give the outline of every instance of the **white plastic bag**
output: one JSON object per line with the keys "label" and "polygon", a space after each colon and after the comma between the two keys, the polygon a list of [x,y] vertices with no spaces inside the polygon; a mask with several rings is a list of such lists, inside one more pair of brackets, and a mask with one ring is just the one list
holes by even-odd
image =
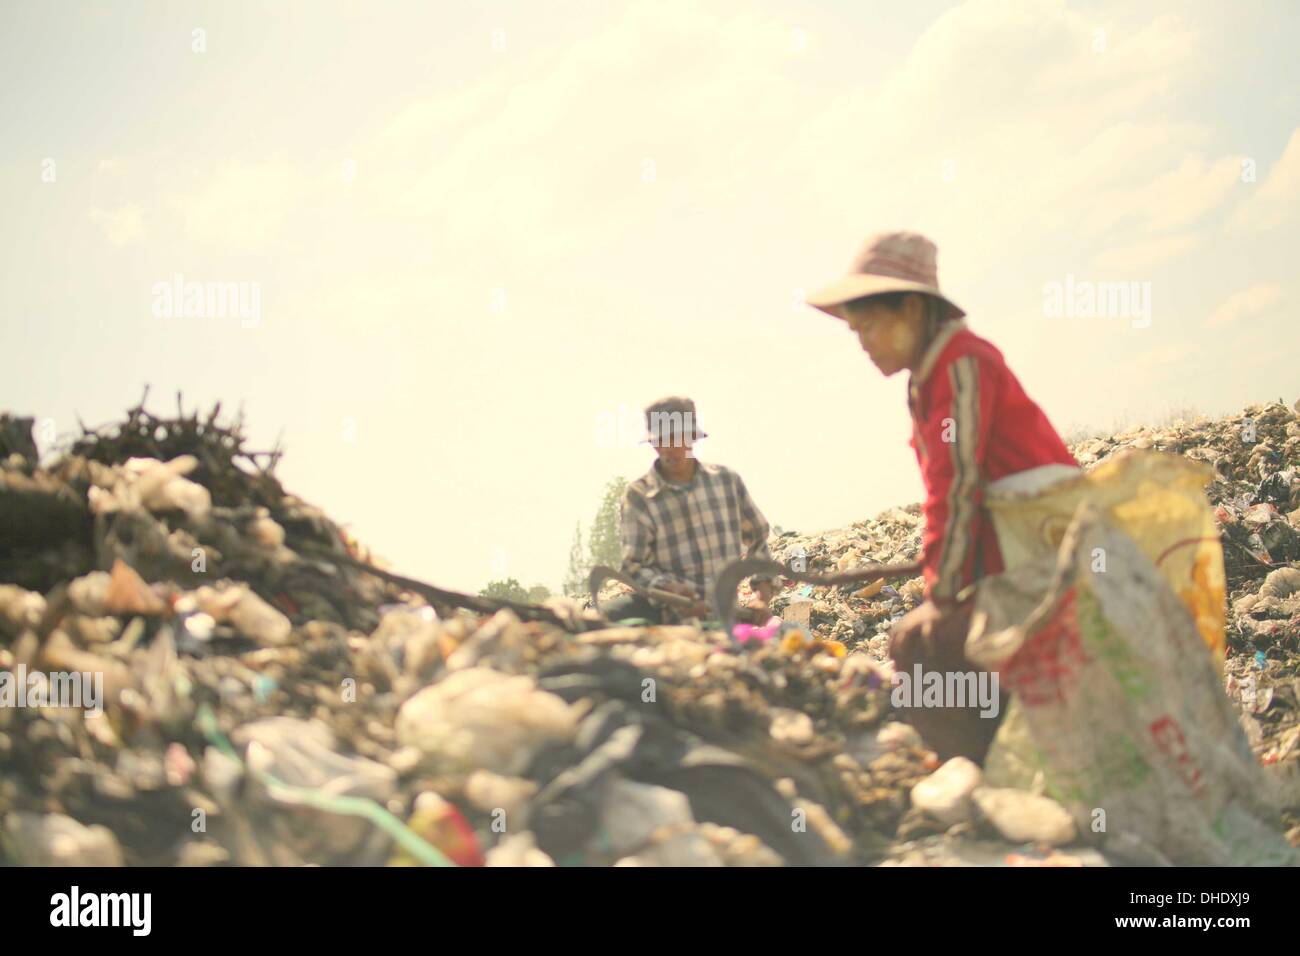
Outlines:
{"label": "white plastic bag", "polygon": [[[1133,540],[1084,503],[1066,531],[1057,557],[1027,561],[1001,575],[981,582],[966,652],[978,665],[999,671],[1001,683],[1015,698],[1014,712],[1008,714],[989,755],[988,776],[999,783],[1026,787],[1035,783],[1070,810],[1081,833],[1118,855],[1143,862],[1188,865],[1291,864],[1297,858],[1282,836],[1278,811],[1265,796],[1269,791],[1218,677],[1218,671],[1190,608]],[[1103,570],[1096,570],[1098,549],[1107,557]]]}

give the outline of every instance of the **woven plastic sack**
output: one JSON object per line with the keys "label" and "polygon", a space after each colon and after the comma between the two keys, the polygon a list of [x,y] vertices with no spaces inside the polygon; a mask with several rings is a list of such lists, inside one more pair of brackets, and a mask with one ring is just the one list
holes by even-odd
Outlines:
{"label": "woven plastic sack", "polygon": [[1110,524],[1127,534],[1191,611],[1203,640],[1221,669],[1225,646],[1226,604],[1222,544],[1204,489],[1214,476],[1211,466],[1164,452],[1129,450],[1106,460],[1088,472],[1077,472],[1038,491],[999,491],[991,487],[986,502],[1008,570],[1022,563],[1054,555],[1081,500],[1095,505]]}
{"label": "woven plastic sack", "polygon": [[[989,782],[1038,787],[1072,811],[1080,833],[1119,858],[1150,864],[1208,865],[1293,864],[1297,858],[1282,836],[1279,816],[1190,610],[1133,540],[1085,502],[1065,530],[1057,556],[1023,562],[1006,573],[980,582],[966,653],[977,665],[999,671],[1001,687],[1014,695],[1015,709],[1001,728],[989,756]],[[1005,779],[1012,769],[1021,779]]]}

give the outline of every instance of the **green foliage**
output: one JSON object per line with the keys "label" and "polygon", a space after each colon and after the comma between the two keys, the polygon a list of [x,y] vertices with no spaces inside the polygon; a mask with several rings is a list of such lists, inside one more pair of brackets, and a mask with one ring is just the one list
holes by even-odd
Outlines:
{"label": "green foliage", "polygon": [[587,578],[590,568],[584,563],[580,521],[575,525],[575,535],[571,547],[567,571],[562,585],[564,594],[570,597],[580,599],[586,595],[587,589]]}
{"label": "green foliage", "polygon": [[604,565],[616,568],[620,566],[622,558],[621,521],[621,501],[627,486],[627,480],[616,476],[607,483],[599,509],[591,527],[588,543],[588,568],[600,565]]}
{"label": "green foliage", "polygon": [[479,592],[479,596],[496,600],[505,600],[526,604],[529,600],[529,594],[515,578],[509,578],[503,581],[495,581],[491,582]]}

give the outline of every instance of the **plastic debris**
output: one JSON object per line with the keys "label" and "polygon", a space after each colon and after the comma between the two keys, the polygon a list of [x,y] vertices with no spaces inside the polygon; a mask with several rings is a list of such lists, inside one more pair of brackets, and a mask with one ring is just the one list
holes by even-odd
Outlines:
{"label": "plastic debris", "polygon": [[398,743],[415,747],[431,758],[438,768],[468,770],[476,767],[504,774],[516,774],[524,771],[535,752],[547,743],[568,741],[574,734],[578,714],[559,697],[538,689],[530,677],[508,675],[486,667],[474,667],[452,673],[439,683],[418,692],[403,705],[397,716],[395,730]]}
{"label": "plastic debris", "polygon": [[[924,598],[922,578],[864,587],[778,589],[771,619],[741,643],[696,627],[590,627],[590,610],[567,604],[562,626],[445,608],[330,557],[372,557],[321,510],[285,491],[273,473],[280,452],[249,452],[240,432],[213,415],[158,418],[137,407],[120,424],[84,433],[44,468],[6,417],[7,457],[0,457],[0,669],[85,670],[104,674],[103,714],[56,708],[0,708],[0,863],[62,862],[143,865],[831,865],[1106,865],[1082,829],[1055,855],[1008,841],[1035,833],[944,823],[916,808],[953,776],[889,705],[888,627]],[[1300,766],[1300,483],[1295,466],[1300,420],[1289,408],[1268,404],[1234,416],[1126,433],[1073,446],[1087,467],[1139,442],[1214,464],[1217,479],[1208,489],[1224,543],[1229,589],[1225,684],[1255,756],[1277,775]],[[769,546],[815,572],[915,559],[924,527],[918,508],[897,507],[842,529],[774,536]],[[1241,440],[1248,421],[1257,441]]]}
{"label": "plastic debris", "polygon": [[90,509],[96,515],[142,507],[152,512],[180,510],[197,519],[205,516],[211,508],[211,494],[204,486],[183,478],[198,466],[198,460],[193,455],[183,455],[165,463],[149,458],[130,458],[123,465],[97,473],[88,493]]}

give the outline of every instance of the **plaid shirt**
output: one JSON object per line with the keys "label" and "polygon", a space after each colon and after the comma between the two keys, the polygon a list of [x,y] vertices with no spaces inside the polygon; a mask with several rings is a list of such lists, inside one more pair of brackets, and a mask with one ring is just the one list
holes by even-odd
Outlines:
{"label": "plaid shirt", "polygon": [[691,482],[680,484],[666,481],[656,466],[628,486],[622,501],[623,570],[644,587],[662,588],[666,583],[686,583],[694,588],[699,596],[707,595],[717,574],[728,564],[743,557],[770,557],[767,545],[769,525],[755,505],[739,475],[723,466],[698,462]]}

